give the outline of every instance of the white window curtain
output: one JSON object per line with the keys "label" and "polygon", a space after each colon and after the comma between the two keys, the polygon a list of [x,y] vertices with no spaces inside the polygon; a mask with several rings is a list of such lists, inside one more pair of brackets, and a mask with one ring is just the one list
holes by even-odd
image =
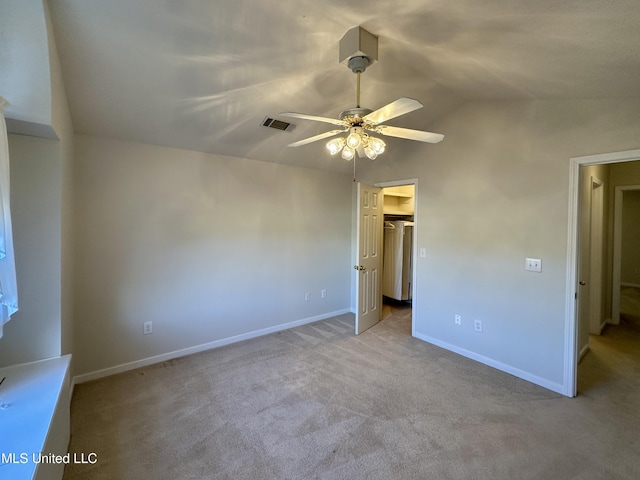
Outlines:
{"label": "white window curtain", "polygon": [[18,304],[13,243],[10,208],[10,170],[7,131],[4,115],[4,110],[9,104],[4,98],[0,96],[0,339],[2,336],[4,324],[8,322],[13,314],[18,310]]}

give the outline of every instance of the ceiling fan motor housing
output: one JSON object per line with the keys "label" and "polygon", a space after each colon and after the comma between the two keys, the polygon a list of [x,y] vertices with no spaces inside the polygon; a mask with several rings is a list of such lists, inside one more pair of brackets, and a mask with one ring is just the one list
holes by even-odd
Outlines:
{"label": "ceiling fan motor housing", "polygon": [[375,62],[378,58],[378,38],[358,25],[345,33],[339,43],[339,62],[345,64],[355,73],[361,73],[365,71],[367,67]]}
{"label": "ceiling fan motor housing", "polygon": [[370,58],[363,56],[357,56],[349,58],[348,66],[352,71],[354,73],[363,73],[366,69],[371,63]]}
{"label": "ceiling fan motor housing", "polygon": [[339,116],[340,120],[346,121],[353,126],[361,126],[363,122],[363,117],[372,112],[372,110],[365,108],[353,108],[341,112]]}

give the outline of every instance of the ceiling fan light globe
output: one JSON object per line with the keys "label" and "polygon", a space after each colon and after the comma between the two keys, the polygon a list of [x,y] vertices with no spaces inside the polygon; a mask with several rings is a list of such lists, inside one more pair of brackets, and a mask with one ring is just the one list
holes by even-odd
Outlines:
{"label": "ceiling fan light globe", "polygon": [[342,150],[342,158],[346,160],[351,160],[353,159],[355,154],[355,150],[351,148],[347,145]]}
{"label": "ceiling fan light globe", "polygon": [[364,149],[365,154],[369,159],[374,160],[376,159],[378,154],[377,153],[372,147],[368,146]]}
{"label": "ceiling fan light globe", "polygon": [[330,140],[331,141],[327,142],[326,147],[331,155],[335,155],[341,151],[345,144],[346,143],[344,138],[341,137]]}
{"label": "ceiling fan light globe", "polygon": [[374,137],[370,137],[369,142],[370,147],[378,154],[380,154],[384,152],[386,145],[384,141],[378,138]]}
{"label": "ceiling fan light globe", "polygon": [[361,136],[358,132],[354,131],[352,131],[347,138],[346,143],[346,145],[352,149],[356,149],[361,145],[362,141]]}

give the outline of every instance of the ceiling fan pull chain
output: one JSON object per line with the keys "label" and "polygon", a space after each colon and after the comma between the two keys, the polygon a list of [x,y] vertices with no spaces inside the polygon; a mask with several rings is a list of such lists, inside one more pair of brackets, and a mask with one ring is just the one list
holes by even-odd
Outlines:
{"label": "ceiling fan pull chain", "polygon": [[355,166],[356,160],[356,156],[358,155],[354,155],[353,162],[353,182],[356,182],[356,164]]}

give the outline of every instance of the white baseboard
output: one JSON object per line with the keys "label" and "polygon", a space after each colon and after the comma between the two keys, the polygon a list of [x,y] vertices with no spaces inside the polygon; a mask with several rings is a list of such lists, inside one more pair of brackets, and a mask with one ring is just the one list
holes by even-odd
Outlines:
{"label": "white baseboard", "polygon": [[560,394],[565,395],[565,390],[564,385],[556,383],[503,363],[493,359],[442,341],[432,337],[415,332],[414,336],[419,339],[458,354],[470,359],[497,369]]}
{"label": "white baseboard", "polygon": [[74,376],[72,381],[71,392],[76,384],[82,383],[154,364],[189,355],[269,334],[299,326],[323,320],[348,313],[350,313],[350,309],[340,310],[302,319],[277,325],[270,327],[194,346],[122,364],[88,373]]}
{"label": "white baseboard", "polygon": [[578,364],[590,349],[588,342],[580,351],[578,357]]}

